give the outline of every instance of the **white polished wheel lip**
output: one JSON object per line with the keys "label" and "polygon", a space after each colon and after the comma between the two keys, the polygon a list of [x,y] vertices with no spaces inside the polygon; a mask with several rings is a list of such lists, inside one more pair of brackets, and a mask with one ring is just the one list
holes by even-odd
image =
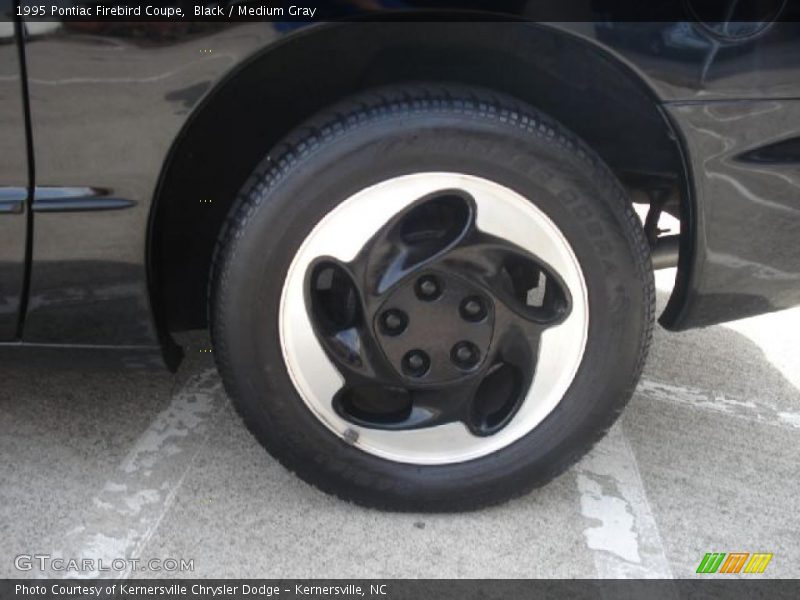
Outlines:
{"label": "white polished wheel lip", "polygon": [[[345,200],[323,218],[304,240],[290,264],[282,291],[279,312],[279,334],[282,353],[290,378],[306,406],[330,431],[362,451],[395,462],[424,465],[454,464],[486,456],[508,446],[531,432],[555,409],[572,384],[584,356],[589,322],[587,288],[581,267],[569,243],[553,221],[532,202],[505,186],[481,177],[455,172],[423,172],[395,177],[363,189]],[[571,294],[572,310],[562,322],[544,331],[540,340],[539,355],[532,383],[519,409],[503,429],[490,436],[475,436],[460,422],[415,430],[389,431],[362,427],[346,421],[334,411],[332,399],[345,381],[316,337],[306,306],[304,288],[308,267],[317,257],[326,256],[345,262],[351,261],[373,235],[398,213],[419,199],[440,190],[464,190],[476,201],[478,229],[517,245],[547,263],[561,278]]]}

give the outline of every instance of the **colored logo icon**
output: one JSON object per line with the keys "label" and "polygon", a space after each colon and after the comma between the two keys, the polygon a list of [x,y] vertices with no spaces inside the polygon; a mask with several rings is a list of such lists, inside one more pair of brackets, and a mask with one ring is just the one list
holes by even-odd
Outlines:
{"label": "colored logo icon", "polygon": [[706,553],[695,572],[703,574],[712,574],[716,573],[725,574],[734,574],[743,573],[752,574],[763,573],[774,555],[771,553]]}

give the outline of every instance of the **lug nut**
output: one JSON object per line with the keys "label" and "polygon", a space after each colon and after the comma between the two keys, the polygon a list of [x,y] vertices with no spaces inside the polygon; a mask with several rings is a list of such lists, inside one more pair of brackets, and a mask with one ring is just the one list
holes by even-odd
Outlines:
{"label": "lug nut", "polygon": [[474,322],[482,320],[486,316],[487,312],[484,303],[481,298],[474,296],[469,296],[462,301],[460,307],[460,315],[466,320]]}
{"label": "lug nut", "polygon": [[424,359],[421,355],[417,353],[412,353],[409,357],[407,362],[409,367],[414,370],[418,370],[422,368],[425,363]]}
{"label": "lug nut", "polygon": [[412,350],[405,354],[402,360],[402,369],[405,374],[414,377],[420,377],[427,373],[430,366],[430,360],[427,354],[421,350]]}
{"label": "lug nut", "polygon": [[461,341],[454,345],[451,351],[451,359],[459,368],[468,369],[473,367],[480,361],[480,352],[476,346],[470,342],[466,341]]}
{"label": "lug nut", "polygon": [[441,287],[436,278],[431,275],[427,275],[418,279],[415,287],[417,296],[422,300],[429,301],[437,299],[441,294]]}
{"label": "lug nut", "polygon": [[397,309],[389,309],[382,314],[381,319],[381,327],[384,333],[388,335],[395,336],[403,332],[406,328],[408,323],[408,319],[405,313]]}

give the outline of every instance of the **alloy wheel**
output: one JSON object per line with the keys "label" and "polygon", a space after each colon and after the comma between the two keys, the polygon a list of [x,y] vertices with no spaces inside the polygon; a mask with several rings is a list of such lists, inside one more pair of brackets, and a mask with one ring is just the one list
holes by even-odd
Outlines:
{"label": "alloy wheel", "polygon": [[291,263],[281,296],[279,323],[281,347],[292,381],[309,410],[331,431],[361,450],[389,460],[415,464],[450,464],[485,456],[513,443],[534,429],[556,408],[575,376],[584,354],[589,320],[586,286],[581,268],[569,243],[550,218],[529,199],[498,183],[472,175],[435,172],[399,176],[358,191],[323,218],[307,236]]}

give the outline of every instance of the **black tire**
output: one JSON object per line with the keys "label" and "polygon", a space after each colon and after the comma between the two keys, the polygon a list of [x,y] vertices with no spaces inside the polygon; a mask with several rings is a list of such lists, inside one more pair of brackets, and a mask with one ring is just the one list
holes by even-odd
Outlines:
{"label": "black tire", "polygon": [[[271,151],[245,184],[221,234],[212,270],[209,305],[214,352],[227,392],[250,430],[275,458],[306,481],[327,492],[364,505],[396,510],[433,511],[470,510],[504,501],[544,484],[571,466],[603,436],[626,405],[639,378],[650,343],[654,311],[654,287],[648,247],[639,222],[621,185],[600,158],[565,127],[517,100],[475,88],[413,84],[360,95],[312,119]],[[278,332],[278,311],[283,281],[296,250],[312,228],[336,205],[359,190],[386,178],[422,170],[435,171],[450,168],[496,181],[535,201],[568,239],[586,277],[590,318],[585,354],[569,390],[551,414],[526,436],[489,456],[454,464],[425,466],[389,461],[359,450],[333,434],[308,409],[293,386],[284,363]]]}

